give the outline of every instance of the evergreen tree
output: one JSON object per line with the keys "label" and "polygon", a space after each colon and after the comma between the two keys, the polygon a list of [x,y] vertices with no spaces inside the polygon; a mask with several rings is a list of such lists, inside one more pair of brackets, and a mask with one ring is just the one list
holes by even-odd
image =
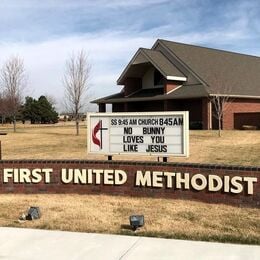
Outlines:
{"label": "evergreen tree", "polygon": [[22,112],[24,120],[30,120],[31,122],[31,124],[38,123],[40,122],[39,108],[37,100],[36,100],[31,97],[26,97],[26,100],[23,108],[23,112]]}
{"label": "evergreen tree", "polygon": [[32,124],[37,123],[45,124],[52,123],[57,123],[58,121],[58,114],[55,110],[55,109],[47,99],[45,96],[41,96],[38,100],[34,99],[31,97],[26,97],[26,101],[24,105],[23,112],[24,121],[25,120],[30,120]]}

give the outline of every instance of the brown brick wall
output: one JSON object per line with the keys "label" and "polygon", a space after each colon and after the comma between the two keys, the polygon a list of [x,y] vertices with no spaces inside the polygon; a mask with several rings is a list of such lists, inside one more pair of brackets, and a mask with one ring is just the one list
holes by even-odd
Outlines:
{"label": "brown brick wall", "polygon": [[[118,112],[122,111],[129,112],[159,111],[189,111],[190,123],[197,122],[202,122],[203,129],[210,129],[211,127],[214,129],[218,129],[218,125],[216,119],[210,111],[210,103],[208,99],[204,97],[204,99],[170,100],[160,101],[140,102],[136,102],[124,103],[127,105],[124,106],[116,104],[113,104],[113,111]],[[249,113],[247,122],[250,118],[250,124],[258,126],[258,130],[260,128],[259,123],[260,103],[260,99],[235,99],[227,104],[227,108],[224,113],[223,120],[223,130],[241,129],[241,125],[246,120],[242,119],[241,123],[235,115],[243,113]],[[210,118],[212,115],[212,126],[210,120]],[[248,116],[245,115],[244,118]]]}
{"label": "brown brick wall", "polygon": [[164,85],[164,93],[167,93],[173,90],[177,87],[180,86],[180,82],[174,81],[166,81]]}
{"label": "brown brick wall", "polygon": [[211,121],[210,123],[211,119],[211,115],[212,117],[211,111],[211,107],[210,100],[207,98],[203,98],[202,101],[202,126],[204,130],[208,130],[212,128]]}
{"label": "brown brick wall", "polygon": [[[162,198],[195,200],[210,203],[222,203],[240,206],[256,207],[260,207],[260,185],[259,181],[253,185],[254,189],[253,195],[247,195],[245,186],[243,192],[238,194],[226,193],[222,190],[217,192],[210,192],[206,190],[198,191],[191,189],[187,190],[182,187],[181,189],[161,187],[162,188],[140,187],[135,187],[135,174],[137,170],[146,171],[157,171],[181,173],[189,173],[191,177],[197,174],[202,174],[203,176],[216,175],[223,179],[226,176],[254,177],[259,178],[260,171],[260,167],[244,167],[234,166],[212,165],[193,164],[181,163],[168,163],[117,161],[51,161],[0,161],[0,193],[67,193],[90,194],[107,194],[131,196],[137,196]],[[101,185],[89,184],[72,184],[74,183],[65,184],[61,182],[60,174],[61,168],[72,169],[99,169],[122,170],[126,172],[127,176],[127,182],[122,185],[104,185],[101,180]],[[47,183],[41,182],[36,184],[28,183],[14,183],[11,177],[7,183],[3,183],[3,169],[7,168],[25,168],[30,169],[41,168],[52,168],[53,172],[51,175],[51,182]],[[163,185],[165,186],[167,180],[163,178]]]}
{"label": "brown brick wall", "polygon": [[224,114],[223,119],[223,129],[227,130],[231,130],[234,129],[234,114],[237,113],[256,112],[260,112],[260,99],[235,99],[233,100],[227,104],[227,109]]}

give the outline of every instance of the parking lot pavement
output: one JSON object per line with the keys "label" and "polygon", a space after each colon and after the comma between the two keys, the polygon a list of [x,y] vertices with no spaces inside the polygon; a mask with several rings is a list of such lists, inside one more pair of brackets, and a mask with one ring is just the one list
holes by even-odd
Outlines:
{"label": "parking lot pavement", "polygon": [[38,230],[30,229],[6,228],[0,227],[0,259],[16,260],[45,259],[50,259],[75,260],[79,259],[110,260],[132,260],[147,259],[151,260],[178,259],[244,259],[260,259],[260,246],[241,245],[203,242],[170,239],[150,238],[145,237],[82,233],[57,231]]}

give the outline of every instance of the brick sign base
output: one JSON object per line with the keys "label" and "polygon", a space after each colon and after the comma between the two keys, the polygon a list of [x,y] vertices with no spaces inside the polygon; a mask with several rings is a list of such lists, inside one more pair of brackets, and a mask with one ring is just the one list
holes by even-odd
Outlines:
{"label": "brick sign base", "polygon": [[[162,198],[195,200],[210,203],[222,203],[240,206],[255,207],[260,207],[260,185],[259,181],[260,171],[260,167],[248,167],[200,164],[176,163],[148,162],[114,161],[67,160],[63,161],[59,160],[8,160],[0,162],[0,193],[66,193],[89,194],[102,194]],[[66,177],[62,178],[62,171]],[[212,188],[209,188],[211,182]],[[67,174],[70,170],[71,174]]]}

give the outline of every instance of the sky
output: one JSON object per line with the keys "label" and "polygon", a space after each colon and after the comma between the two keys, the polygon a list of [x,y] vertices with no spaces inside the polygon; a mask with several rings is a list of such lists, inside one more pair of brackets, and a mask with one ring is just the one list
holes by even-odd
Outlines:
{"label": "sky", "polygon": [[[24,60],[28,81],[25,95],[29,95],[37,98],[41,95],[47,95],[55,97],[57,109],[61,112],[64,97],[62,79],[64,74],[66,61],[72,53],[76,53],[82,49],[86,51],[91,68],[90,84],[91,88],[90,99],[106,96],[121,91],[121,86],[116,86],[116,81],[134,54],[140,47],[151,48],[153,44],[158,38],[191,44],[260,56],[260,0],[254,0],[149,0],[99,0],[95,1],[79,0],[0,0],[0,67],[11,56],[17,55]],[[88,109],[95,110],[97,106],[92,106]]]}

